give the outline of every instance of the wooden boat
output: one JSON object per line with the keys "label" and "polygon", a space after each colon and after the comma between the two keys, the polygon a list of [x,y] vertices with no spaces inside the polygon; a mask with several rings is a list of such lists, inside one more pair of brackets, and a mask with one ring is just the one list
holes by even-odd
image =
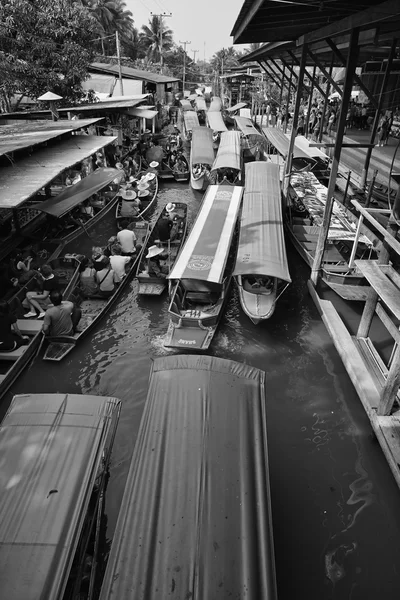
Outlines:
{"label": "wooden boat", "polygon": [[210,182],[214,185],[239,185],[242,181],[242,165],[243,167],[240,134],[238,131],[226,131],[221,134],[221,139],[215,160],[212,166],[210,177]]}
{"label": "wooden boat", "polygon": [[271,317],[274,312],[277,301],[291,281],[286,253],[283,223],[279,171],[279,166],[271,163],[257,161],[246,164],[246,184],[243,197],[243,203],[240,221],[238,251],[234,273],[234,278],[238,287],[240,303],[245,313],[254,324]]}
{"label": "wooden boat", "polygon": [[180,102],[180,107],[182,112],[193,111],[193,107],[191,103],[188,99],[181,99]]}
{"label": "wooden boat", "polygon": [[222,102],[220,97],[218,97],[214,96],[211,101],[208,111],[208,112],[212,112],[216,111],[217,112],[221,112],[222,108]]}
{"label": "wooden boat", "polygon": [[[74,281],[74,285],[68,298],[77,306],[82,310],[82,316],[77,328],[77,332],[72,336],[62,336],[55,338],[46,338],[47,346],[42,360],[59,362],[65,358],[75,347],[82,339],[88,335],[106,314],[118,301],[136,272],[136,267],[140,257],[140,251],[137,256],[133,258],[130,266],[123,280],[117,286],[112,296],[108,298],[98,297],[83,298],[80,285],[79,272],[77,272]],[[145,248],[150,230],[150,226],[147,221],[141,220],[136,222],[133,230],[139,241]]]}
{"label": "wooden boat", "polygon": [[228,599],[277,600],[268,463],[267,419],[265,415],[267,400],[265,373],[249,365],[215,357],[179,355],[156,358],[152,361],[148,393],[130,467],[99,600],[163,599],[223,600]]}
{"label": "wooden boat", "polygon": [[147,262],[146,256],[150,247],[156,244],[163,247],[168,253],[168,258],[162,263],[170,272],[179,253],[186,236],[187,226],[187,204],[183,203],[174,203],[174,228],[175,234],[174,239],[168,242],[159,242],[158,231],[158,223],[163,218],[168,217],[168,213],[164,208],[161,212],[151,232],[146,245],[142,251],[140,260],[138,263],[136,276],[139,283],[139,294],[148,295],[161,295],[167,286],[167,280],[148,275],[146,272]]}
{"label": "wooden boat", "polygon": [[213,132],[213,140],[214,144],[218,144],[220,140],[221,133],[228,130],[226,126],[222,117],[222,113],[219,111],[209,109],[207,113],[207,122],[208,126]]}
{"label": "wooden boat", "polygon": [[190,159],[190,179],[192,188],[196,190],[205,190],[208,184],[212,166],[214,162],[213,133],[211,129],[207,127],[197,127],[193,129],[192,135]]}
{"label": "wooden boat", "polygon": [[112,447],[121,410],[121,402],[115,398],[63,393],[59,394],[27,394],[15,396],[0,427],[0,440],[2,461],[1,470],[4,483],[2,490],[0,537],[0,584],[3,597],[8,600],[69,599],[96,600],[99,596],[103,573],[100,568],[102,548],[106,542],[104,527],[104,509]]}
{"label": "wooden boat", "polygon": [[200,96],[197,96],[194,102],[197,115],[198,115],[199,123],[204,125],[206,122],[206,118],[207,108],[206,103],[204,97]]}
{"label": "wooden boat", "polygon": [[[327,244],[322,262],[321,279],[345,300],[365,300],[369,291],[368,285],[366,280],[353,264],[355,258],[375,258],[380,246],[380,240],[362,224],[360,228],[361,233],[358,237],[356,224],[357,220],[351,212],[339,203],[335,201],[329,230]],[[285,227],[296,249],[309,266],[313,264],[316,247],[325,207],[327,188],[321,184],[312,172],[296,172],[291,175],[288,204],[285,216]]]}
{"label": "wooden boat", "polygon": [[[149,194],[139,198],[140,202],[140,212],[134,217],[126,217],[121,215],[122,198],[119,198],[116,208],[116,220],[118,229],[122,229],[122,223],[125,227],[127,223],[143,220],[144,216],[149,214],[151,210],[155,207],[159,187],[158,178],[155,174],[152,168],[141,172],[138,176],[138,180],[144,182],[148,186],[147,190]],[[152,175],[155,175],[153,178]]]}
{"label": "wooden boat", "polygon": [[223,113],[223,117],[225,121],[225,123],[229,125],[229,126],[233,126],[235,124],[234,117],[234,116],[239,115],[240,110],[246,107],[247,105],[248,104],[244,102],[240,102],[235,105],[231,107],[224,110]]}
{"label": "wooden boat", "polygon": [[188,161],[182,151],[179,148],[176,152],[172,152],[163,158],[158,175],[159,179],[174,179],[178,182],[187,182],[190,178],[190,169]]}
{"label": "wooden boat", "polygon": [[[30,337],[30,341],[28,345],[22,346],[11,352],[0,352],[0,398],[4,395],[22,372],[37,354],[43,338],[42,332],[43,320],[35,319],[27,319],[23,317],[26,310],[22,308],[22,303],[26,296],[27,292],[36,288],[37,284],[36,279],[32,278],[27,284],[20,289],[10,298],[7,301],[13,314],[17,317],[17,324],[22,334]],[[77,270],[78,262],[71,256],[67,255],[64,257],[47,261],[57,276],[65,299],[69,299],[77,274]]]}
{"label": "wooden boat", "polygon": [[[49,216],[48,230],[43,235],[42,239],[48,242],[59,242],[58,255],[62,252],[63,247],[98,224],[115,206],[118,200],[117,184],[112,182],[118,182],[124,175],[123,171],[112,168],[100,168],[95,171],[74,185],[67,188],[57,196],[39,204],[34,207]],[[83,220],[79,214],[69,222],[67,217],[76,207],[95,194],[99,194],[99,207],[94,207],[94,215],[87,220]],[[107,191],[103,189],[112,185],[115,189]]]}
{"label": "wooden boat", "polygon": [[191,141],[192,133],[193,129],[200,126],[200,125],[197,113],[194,111],[187,111],[183,113],[183,136],[186,141]]}
{"label": "wooden boat", "polygon": [[243,154],[243,158],[244,162],[253,160],[257,160],[259,161],[264,160],[264,154],[267,148],[267,143],[265,138],[262,134],[253,124],[250,118],[239,116],[235,116],[234,119],[236,128],[241,134],[241,143]]}
{"label": "wooden boat", "polygon": [[231,247],[243,191],[241,186],[209,186],[192,229],[170,274],[171,288],[169,311],[170,321],[164,347],[187,348],[191,350],[205,350],[209,347],[222,316],[228,297],[235,257],[235,247]]}

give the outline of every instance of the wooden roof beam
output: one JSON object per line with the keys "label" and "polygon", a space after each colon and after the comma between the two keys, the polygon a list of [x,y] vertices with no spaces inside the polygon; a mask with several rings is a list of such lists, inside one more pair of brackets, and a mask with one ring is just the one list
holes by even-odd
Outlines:
{"label": "wooden roof beam", "polygon": [[[314,81],[313,83],[313,76],[308,72],[306,68],[305,67],[304,73],[313,84],[313,85],[321,94],[324,99],[326,95],[326,92]],[[297,58],[291,50],[288,50],[288,53],[296,64],[298,66],[300,66],[300,63]]]}
{"label": "wooden roof beam", "polygon": [[307,50],[309,55],[320,70],[329,82],[334,89],[342,96],[343,94],[343,90],[330,75],[328,71],[327,71],[319,60],[314,54],[308,47]]}

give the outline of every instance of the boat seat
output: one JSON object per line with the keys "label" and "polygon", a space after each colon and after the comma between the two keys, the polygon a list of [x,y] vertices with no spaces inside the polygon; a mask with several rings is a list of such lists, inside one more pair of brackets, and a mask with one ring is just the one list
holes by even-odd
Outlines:
{"label": "boat seat", "polygon": [[197,292],[187,292],[186,295],[186,300],[200,304],[208,304],[213,303],[211,293]]}
{"label": "boat seat", "polygon": [[0,352],[0,361],[15,361],[22,356],[28,346],[21,346],[18,348],[10,352]]}
{"label": "boat seat", "polygon": [[43,324],[43,320],[35,319],[17,319],[17,325],[23,335],[34,335],[42,330]]}

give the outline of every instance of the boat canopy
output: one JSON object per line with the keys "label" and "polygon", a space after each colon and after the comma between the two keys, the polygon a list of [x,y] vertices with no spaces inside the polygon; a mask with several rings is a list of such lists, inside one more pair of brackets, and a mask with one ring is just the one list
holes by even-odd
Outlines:
{"label": "boat canopy", "polygon": [[232,168],[240,171],[242,166],[241,155],[241,151],[240,132],[230,130],[232,131],[226,131],[221,133],[221,139],[216,158],[211,170],[215,170],[221,168]]}
{"label": "boat canopy", "polygon": [[215,111],[220,112],[222,108],[222,103],[221,98],[217,97],[214,96],[211,101],[208,111],[208,112],[212,112]]}
{"label": "boat canopy", "polygon": [[261,275],[275,277],[291,283],[285,245],[283,224],[279,166],[270,162],[256,162],[246,163],[245,178],[246,184],[243,199],[243,203],[240,224],[239,243],[234,275]]}
{"label": "boat canopy", "polygon": [[195,127],[192,132],[191,151],[191,165],[198,164],[212,165],[214,161],[213,136],[213,130],[207,127]]}
{"label": "boat canopy", "polygon": [[85,395],[57,394],[29,394],[14,397],[0,428],[0,440],[2,492],[0,498],[0,586],[2,597],[8,600],[37,600],[41,598],[62,598],[69,576],[73,558],[83,525],[109,433],[118,421],[120,402],[114,398]]}
{"label": "boat canopy", "polygon": [[36,209],[58,218],[62,217],[78,205],[94,194],[99,192],[103,188],[111,183],[115,179],[121,179],[124,175],[123,171],[112,168],[100,168],[95,171],[74,185],[68,187],[55,197],[33,206]]}
{"label": "boat canopy", "polygon": [[330,159],[328,155],[320,150],[319,148],[315,147],[310,147],[310,141],[304,136],[296,136],[296,145],[299,149],[303,151],[310,157],[314,159],[320,159],[325,161],[329,161]]}
{"label": "boat canopy", "polygon": [[228,113],[229,112],[234,112],[241,109],[241,108],[245,108],[247,105],[247,103],[241,102],[231,107],[226,109]]}
{"label": "boat canopy", "polygon": [[250,118],[245,117],[235,116],[234,118],[237,128],[243,135],[248,136],[262,136],[259,130],[256,129],[252,122]]}
{"label": "boat canopy", "polygon": [[199,96],[195,98],[196,110],[199,111],[207,111],[206,103],[204,97],[200,96]]}
{"label": "boat canopy", "polygon": [[223,119],[221,112],[216,110],[214,111],[208,111],[207,114],[207,118],[209,127],[214,131],[221,132],[228,131]]}
{"label": "boat canopy", "polygon": [[180,104],[183,111],[192,111],[193,109],[193,108],[190,101],[186,99],[182,99],[181,101],[180,99]]}
{"label": "boat canopy", "polygon": [[[285,159],[288,153],[289,147],[289,141],[288,137],[284,133],[284,132],[274,127],[267,128],[263,128],[263,132],[268,140]],[[310,158],[310,155],[300,148],[295,144],[293,150],[293,158]]]}
{"label": "boat canopy", "polygon": [[186,111],[183,115],[184,119],[184,124],[187,132],[188,131],[192,131],[195,127],[199,127],[200,126],[197,114],[195,111],[191,110],[190,111]]}
{"label": "boat canopy", "polygon": [[210,185],[206,192],[199,212],[189,235],[168,278],[177,279],[194,280],[212,282],[218,284],[222,283],[226,263],[228,256],[243,192],[243,188],[238,186],[220,185]]}
{"label": "boat canopy", "polygon": [[158,600],[172,597],[202,600],[237,598],[277,600],[276,588],[267,445],[265,373],[251,366],[211,356],[176,355],[155,359],[152,365],[148,394],[132,459],[99,600]]}

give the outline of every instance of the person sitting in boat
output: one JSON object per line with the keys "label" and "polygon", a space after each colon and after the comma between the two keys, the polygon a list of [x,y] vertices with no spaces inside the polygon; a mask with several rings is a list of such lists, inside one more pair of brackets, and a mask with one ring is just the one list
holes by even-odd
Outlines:
{"label": "person sitting in boat", "polygon": [[111,236],[108,241],[107,245],[104,249],[102,253],[106,256],[121,255],[122,249],[121,245],[118,240],[116,236]]}
{"label": "person sitting in boat", "polygon": [[267,277],[256,276],[254,277],[248,277],[247,280],[252,290],[268,295],[272,293],[274,283],[273,278]]}
{"label": "person sitting in boat", "polygon": [[104,256],[101,259],[102,265],[102,269],[96,272],[96,279],[98,286],[98,295],[99,295],[105,298],[108,298],[114,293],[116,285],[114,285],[118,283],[117,278],[111,266],[109,257]]}
{"label": "person sitting in boat", "polygon": [[117,235],[117,239],[121,246],[121,255],[126,256],[131,256],[135,254],[140,250],[142,246],[137,243],[137,239],[136,235],[132,229],[135,227],[135,223],[131,223],[123,229],[119,231]]}
{"label": "person sitting in boat", "polygon": [[88,200],[90,206],[93,207],[94,211],[97,212],[103,208],[104,208],[105,204],[105,202],[104,198],[101,198],[99,194],[95,192]]}
{"label": "person sitting in boat", "polygon": [[117,255],[113,255],[109,257],[111,266],[114,272],[117,283],[119,283],[125,278],[126,274],[126,268],[132,260],[132,257],[128,256]]}
{"label": "person sitting in boat", "polygon": [[0,303],[0,354],[3,352],[11,352],[23,345],[27,345],[29,342],[29,337],[22,334],[17,324],[17,318],[12,312],[9,305],[6,301],[2,300]]}
{"label": "person sitting in boat", "polygon": [[91,205],[89,200],[85,200],[80,206],[79,213],[79,218],[83,219],[84,220],[90,220],[94,215],[94,209]]}
{"label": "person sitting in boat", "polygon": [[79,267],[80,279],[80,290],[83,296],[89,298],[97,294],[98,286],[96,279],[96,271],[91,260],[87,257],[84,257],[81,262]]}
{"label": "person sitting in boat", "polygon": [[137,192],[133,189],[121,189],[119,194],[122,199],[120,211],[120,216],[127,218],[132,217],[136,217],[140,212],[140,201],[137,196]]}
{"label": "person sitting in boat", "polygon": [[42,291],[28,291],[25,299],[22,304],[25,308],[30,308],[30,311],[23,316],[26,318],[36,317],[39,319],[44,318],[45,310],[50,305],[50,292],[54,290],[58,290],[59,286],[58,278],[53,272],[52,268],[49,265],[45,264],[40,269],[40,273],[42,281]]}
{"label": "person sitting in boat", "polygon": [[46,336],[56,337],[63,336],[72,336],[81,317],[82,312],[80,308],[76,307],[72,302],[63,300],[62,292],[54,289],[50,294],[50,299],[52,306],[47,309],[44,316],[43,331]]}
{"label": "person sitting in boat", "polygon": [[149,247],[148,252],[146,256],[147,262],[146,268],[144,273],[141,274],[146,274],[150,277],[155,277],[164,279],[169,271],[167,265],[161,265],[161,260],[166,260],[168,257],[168,253],[164,251],[164,249],[156,245],[154,245]]}

